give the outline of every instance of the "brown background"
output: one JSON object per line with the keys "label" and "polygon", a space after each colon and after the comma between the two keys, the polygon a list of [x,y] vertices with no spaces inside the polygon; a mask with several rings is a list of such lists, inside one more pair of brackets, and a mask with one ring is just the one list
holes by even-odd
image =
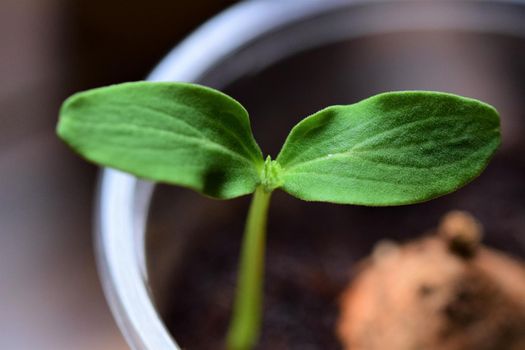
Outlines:
{"label": "brown background", "polygon": [[102,294],[94,262],[91,238],[91,212],[96,168],[83,162],[55,138],[54,129],[61,100],[76,91],[112,83],[142,79],[163,56],[188,33],[221,9],[231,5],[234,1],[113,0],[1,0],[0,5],[0,349],[77,349],[123,349],[127,348],[113,321]]}

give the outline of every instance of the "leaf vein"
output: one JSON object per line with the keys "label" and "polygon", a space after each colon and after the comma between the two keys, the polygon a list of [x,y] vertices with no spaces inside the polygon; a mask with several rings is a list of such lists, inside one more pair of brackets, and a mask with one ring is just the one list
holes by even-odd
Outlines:
{"label": "leaf vein", "polygon": [[188,135],[178,134],[170,130],[159,129],[149,125],[131,124],[91,122],[86,120],[77,120],[73,123],[83,123],[95,128],[105,128],[121,130],[126,129],[142,132],[147,131],[154,133],[166,135],[187,141],[186,142],[195,144],[211,149],[219,150],[223,153],[225,153],[249,163],[250,165],[254,165],[251,159],[245,157],[245,155],[238,153],[221,144],[206,138],[202,138]]}
{"label": "leaf vein", "polygon": [[[303,165],[311,163],[345,155],[355,154],[356,151],[360,151],[361,146],[386,134],[397,131],[398,129],[420,123],[425,123],[436,117],[430,117],[423,119],[417,120],[401,125],[391,129],[381,131],[381,132],[365,139],[351,146],[349,150],[342,152],[337,152],[329,154],[294,164],[293,162],[288,164],[288,167],[283,167],[289,170]],[[322,148],[323,143],[320,145],[312,145],[308,148],[306,152],[314,147]],[[335,137],[339,136],[350,128],[346,128],[339,132]],[[454,119],[458,117],[449,117],[446,119]],[[445,120],[445,117],[441,118]]]}
{"label": "leaf vein", "polygon": [[[249,157],[256,162],[262,160],[255,156],[250,148],[246,145],[244,140],[240,138],[237,134],[233,132],[215,119],[208,116],[202,112],[198,109],[181,103],[174,102],[173,104],[188,111],[191,114],[197,115],[202,119],[212,124],[215,128],[220,130],[225,133],[239,143]],[[155,108],[152,106],[143,106],[138,104],[132,105],[140,109],[146,110],[150,110],[166,117],[171,120],[175,120],[179,121],[193,130],[206,137],[202,132],[190,124],[185,120],[181,118],[175,116],[161,109]],[[233,114],[235,120],[241,124],[241,128],[244,129],[243,122],[240,118]],[[128,106],[128,104],[119,101],[114,104],[124,105]]]}

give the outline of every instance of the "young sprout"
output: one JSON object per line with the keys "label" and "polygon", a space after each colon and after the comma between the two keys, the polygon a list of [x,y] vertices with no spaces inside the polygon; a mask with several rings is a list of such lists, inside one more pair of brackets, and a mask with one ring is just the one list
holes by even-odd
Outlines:
{"label": "young sprout", "polygon": [[128,172],[145,179],[187,187],[212,198],[228,199],[254,193],[245,228],[234,308],[226,343],[229,350],[248,350],[256,344],[261,324],[266,221],[271,192],[279,188],[300,199],[367,206],[386,206],[410,204],[429,200],[456,190],[480,174],[500,144],[499,116],[495,108],[476,100],[441,92],[411,91],[383,93],[350,105],[330,106],[302,120],[291,131],[276,159],[264,158],[252,134],[247,111],[237,101],[218,91],[194,84],[175,83],[134,82],[95,89],[76,94],[66,100],[61,109],[57,132],[64,141],[89,161]]}

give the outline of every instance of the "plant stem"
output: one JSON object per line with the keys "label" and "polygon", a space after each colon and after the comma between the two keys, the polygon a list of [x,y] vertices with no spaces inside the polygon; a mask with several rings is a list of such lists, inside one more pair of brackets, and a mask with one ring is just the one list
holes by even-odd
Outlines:
{"label": "plant stem", "polygon": [[260,186],[255,191],[248,214],[241,252],[236,295],[234,302],[232,318],[229,327],[227,339],[227,350],[248,350],[253,348],[259,336],[262,314],[263,284],[266,231],[267,213],[271,195],[271,191],[267,191],[264,187]]}

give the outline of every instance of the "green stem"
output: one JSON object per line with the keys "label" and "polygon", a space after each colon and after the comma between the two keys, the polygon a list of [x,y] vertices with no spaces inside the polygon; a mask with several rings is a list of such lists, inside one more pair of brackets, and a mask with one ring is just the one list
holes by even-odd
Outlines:
{"label": "green stem", "polygon": [[232,319],[230,323],[227,339],[227,350],[248,350],[253,348],[259,336],[262,312],[263,290],[263,283],[266,231],[267,213],[271,195],[271,190],[270,192],[259,186],[255,191],[249,211],[244,234],[244,239],[241,252],[238,276],[238,282],[233,309]]}

